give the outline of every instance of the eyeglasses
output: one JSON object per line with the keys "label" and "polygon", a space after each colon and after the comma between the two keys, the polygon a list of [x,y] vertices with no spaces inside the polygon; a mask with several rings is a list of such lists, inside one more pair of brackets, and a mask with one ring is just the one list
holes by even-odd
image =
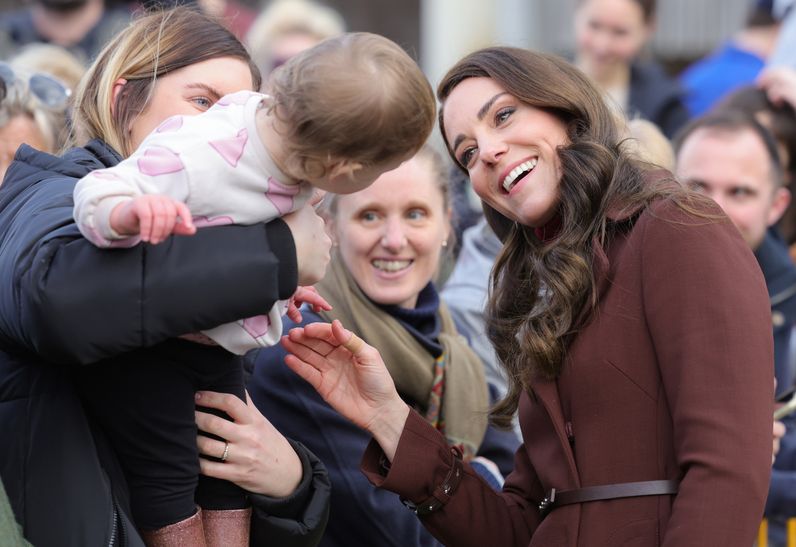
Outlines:
{"label": "eyeglasses", "polygon": [[[27,84],[31,93],[44,107],[55,110],[65,108],[71,95],[71,90],[62,83],[53,77],[42,73],[33,73],[28,77]],[[13,87],[15,82],[19,80],[25,83],[15,72],[10,64],[0,61],[0,79],[3,83],[5,88],[9,90]]]}

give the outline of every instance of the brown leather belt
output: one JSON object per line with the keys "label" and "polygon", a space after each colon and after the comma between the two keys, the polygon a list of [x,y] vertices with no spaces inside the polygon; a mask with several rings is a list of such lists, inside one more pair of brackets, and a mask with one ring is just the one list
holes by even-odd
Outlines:
{"label": "brown leather belt", "polygon": [[540,502],[538,508],[543,517],[553,509],[559,506],[597,501],[631,497],[666,495],[677,494],[680,482],[673,480],[654,480],[652,481],[631,482],[587,487],[578,489],[563,491],[552,489],[545,499]]}

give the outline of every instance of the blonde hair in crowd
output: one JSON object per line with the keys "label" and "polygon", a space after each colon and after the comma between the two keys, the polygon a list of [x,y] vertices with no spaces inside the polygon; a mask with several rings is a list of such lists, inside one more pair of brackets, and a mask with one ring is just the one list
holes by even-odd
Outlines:
{"label": "blonde hair in crowd", "polygon": [[297,34],[314,38],[319,41],[343,34],[345,30],[345,23],[341,15],[332,8],[307,0],[274,0],[256,18],[246,36],[246,40],[253,58],[263,72],[271,71],[273,62],[271,52],[272,45],[282,37]]}
{"label": "blonde hair in crowd", "polygon": [[673,171],[675,166],[675,158],[672,144],[655,124],[642,118],[635,118],[626,122],[625,132],[628,137],[621,143],[629,154],[646,163]]}
{"label": "blonde hair in crowd", "polygon": [[366,166],[414,154],[423,144],[433,128],[436,107],[433,92],[429,83],[418,66],[403,49],[389,39],[371,33],[350,33],[329,39],[297,55],[272,73],[266,90],[273,98],[273,108],[286,144],[286,163],[308,174],[308,178],[324,176],[330,161],[342,159],[358,162]]}
{"label": "blonde hair in crowd", "polygon": [[74,55],[65,48],[52,44],[36,42],[22,47],[9,61],[14,67],[21,67],[33,72],[38,71],[51,75],[66,85],[70,90],[74,90],[78,85],[86,69],[83,63]]}
{"label": "blonde hair in crowd", "polygon": [[[132,152],[130,140],[132,123],[147,107],[157,78],[178,69],[206,60],[222,57],[237,57],[250,65],[255,89],[260,87],[260,74],[243,45],[219,21],[192,8],[179,7],[173,9],[153,12],[136,19],[104,48],[86,74],[77,90],[73,118],[73,133],[70,145],[84,145],[89,139],[100,138],[125,157]],[[112,101],[114,85],[121,78],[127,80],[113,105]]]}

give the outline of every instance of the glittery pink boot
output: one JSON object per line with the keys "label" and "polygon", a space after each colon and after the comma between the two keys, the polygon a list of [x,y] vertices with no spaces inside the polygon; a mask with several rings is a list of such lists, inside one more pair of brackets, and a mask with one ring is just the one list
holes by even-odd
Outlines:
{"label": "glittery pink boot", "polygon": [[203,510],[202,519],[207,547],[248,547],[251,521],[251,508],[231,510]]}
{"label": "glittery pink boot", "polygon": [[147,547],[206,547],[205,535],[203,527],[203,517],[201,508],[197,508],[197,512],[190,517],[181,521],[156,530],[148,531],[139,531]]}

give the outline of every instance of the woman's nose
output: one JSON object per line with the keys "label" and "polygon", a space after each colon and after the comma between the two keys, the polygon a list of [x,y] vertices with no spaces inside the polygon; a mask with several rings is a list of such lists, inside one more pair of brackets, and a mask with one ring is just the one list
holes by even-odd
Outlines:
{"label": "woman's nose", "polygon": [[406,235],[402,225],[398,220],[388,220],[384,226],[384,231],[382,235],[381,244],[384,248],[390,251],[396,252],[403,248],[406,245],[407,241]]}
{"label": "woman's nose", "polygon": [[505,153],[507,150],[507,145],[501,140],[497,139],[483,140],[479,145],[480,147],[480,156],[481,160],[488,164],[496,164]]}

